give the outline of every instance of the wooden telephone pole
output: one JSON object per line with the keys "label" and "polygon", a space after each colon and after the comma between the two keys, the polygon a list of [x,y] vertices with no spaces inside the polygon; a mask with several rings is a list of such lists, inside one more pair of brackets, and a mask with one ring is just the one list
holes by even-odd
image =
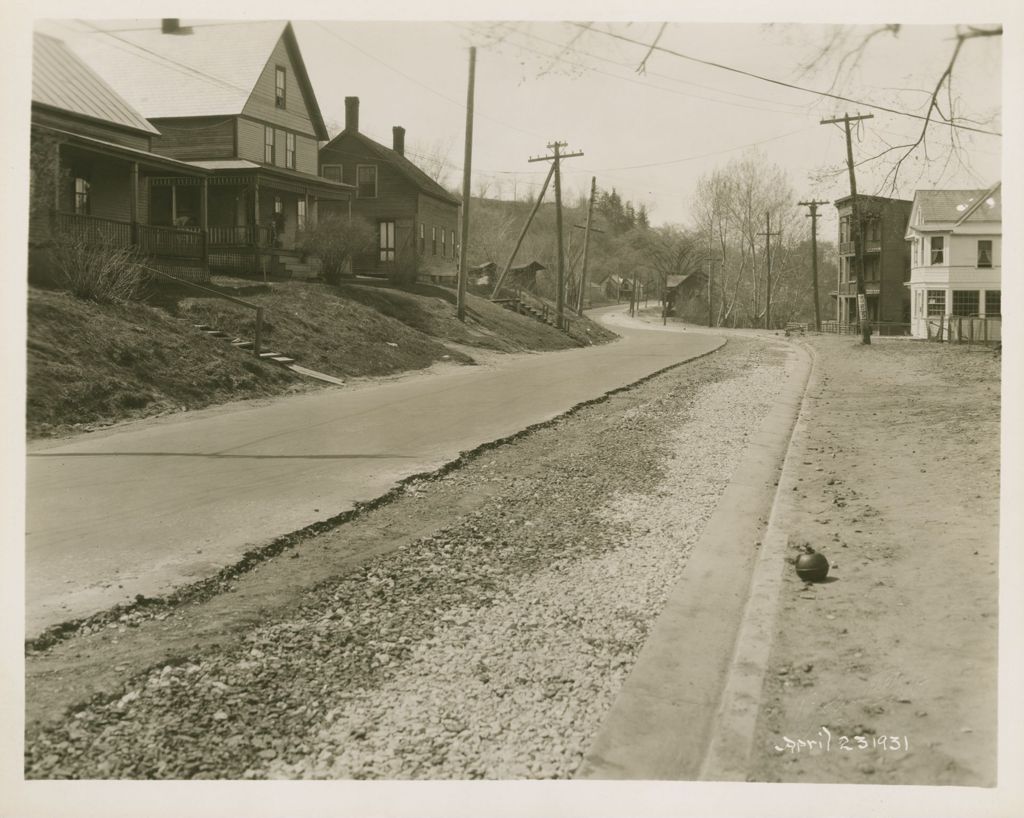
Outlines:
{"label": "wooden telephone pole", "polygon": [[846,113],[844,116],[821,120],[822,125],[843,122],[845,131],[847,162],[850,184],[852,206],[852,235],[854,246],[854,270],[856,277],[858,312],[861,328],[862,343],[868,346],[871,342],[871,325],[868,319],[865,284],[863,272],[863,232],[856,183],[855,168],[853,158],[851,130],[851,122],[873,118],[872,114],[851,116]]}
{"label": "wooden telephone pole", "polygon": [[586,222],[584,230],[584,241],[581,276],[577,307],[577,314],[582,317],[587,278],[588,251],[593,208],[596,192],[596,177],[592,176],[589,202]]}
{"label": "wooden telephone pole", "polygon": [[554,172],[554,165],[552,165],[546,177],[540,192],[533,206],[526,222],[520,233],[515,245],[504,267],[498,277],[491,295],[492,300],[496,298],[520,247],[539,208]]}
{"label": "wooden telephone pole", "polygon": [[467,275],[467,256],[469,233],[469,218],[471,187],[471,173],[475,72],[476,48],[471,46],[469,56],[469,65],[465,138],[461,232],[461,242],[459,259],[457,301],[457,317],[459,321],[465,321],[465,307]]}
{"label": "wooden telephone pole", "polygon": [[561,153],[561,148],[567,146],[566,142],[555,141],[546,146],[554,152],[552,156],[530,158],[528,162],[553,161],[553,171],[556,212],[557,254],[556,324],[558,329],[564,329],[565,293],[565,278],[561,194],[560,163],[562,159],[583,156],[583,152],[579,151],[572,153]]}
{"label": "wooden telephone pole", "polygon": [[812,278],[813,283],[815,331],[820,333],[821,327],[819,295],[818,262],[816,243],[816,221],[818,217],[817,206],[829,203],[825,201],[811,200],[797,202],[802,206],[808,206],[811,212],[806,216],[811,219]]}
{"label": "wooden telephone pole", "polygon": [[771,225],[770,212],[766,212],[766,231],[756,234],[765,236],[766,242],[766,258],[767,266],[765,320],[765,329],[770,329],[771,286],[772,261],[771,256],[771,237],[781,235],[780,231],[771,231]]}

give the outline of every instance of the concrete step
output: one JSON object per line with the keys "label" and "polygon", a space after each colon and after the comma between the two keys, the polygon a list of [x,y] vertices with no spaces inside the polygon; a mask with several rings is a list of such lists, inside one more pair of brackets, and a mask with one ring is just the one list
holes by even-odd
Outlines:
{"label": "concrete step", "polygon": [[251,340],[236,339],[230,343],[234,346],[241,349],[252,349],[255,343]]}
{"label": "concrete step", "polygon": [[283,355],[275,355],[268,358],[276,363],[285,364],[290,364],[294,363],[294,359],[288,357]]}

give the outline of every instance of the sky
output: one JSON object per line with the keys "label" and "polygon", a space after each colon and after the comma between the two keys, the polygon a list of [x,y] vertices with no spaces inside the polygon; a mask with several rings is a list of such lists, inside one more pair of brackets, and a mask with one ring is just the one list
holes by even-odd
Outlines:
{"label": "sky", "polygon": [[[459,190],[463,161],[469,45],[477,46],[472,192],[493,197],[521,198],[540,189],[548,166],[528,159],[551,154],[547,145],[557,139],[585,155],[564,161],[563,194],[569,201],[585,194],[594,175],[600,188],[616,188],[623,198],[646,205],[653,223],[688,223],[698,178],[754,149],[786,171],[798,199],[832,200],[849,192],[841,127],[820,124],[821,118],[872,111],[863,102],[921,114],[953,50],[954,25],[904,25],[896,36],[887,33],[872,38],[858,66],[847,65],[836,79],[835,60],[812,71],[801,70],[832,36],[846,37],[834,52],[841,56],[876,26],[668,22],[657,44],[676,53],[654,51],[638,71],[662,24],[654,21],[595,22],[590,30],[567,22],[348,21],[324,18],[293,21],[321,110],[332,132],[344,125],[344,97],[359,96],[361,131],[390,146],[393,125],[405,126],[408,156],[424,165],[441,156],[447,165],[445,185]],[[915,187],[986,188],[1000,179],[1001,137],[960,131],[956,154],[948,149],[950,129],[934,124],[929,131],[932,160],[925,162],[920,150],[902,173],[896,195],[911,199]],[[1001,38],[968,40],[956,61],[952,87],[955,109],[987,130],[1001,131]],[[856,130],[855,159],[871,156],[889,144],[913,142],[923,122],[879,110]],[[856,102],[837,101],[684,59],[680,54],[817,90],[832,89]],[[879,159],[858,168],[860,191],[893,193],[881,183],[890,165]],[[71,19],[48,29],[65,37],[81,26]],[[103,28],[137,27],[141,20],[102,21]],[[185,23],[202,24],[203,18],[182,18]]]}

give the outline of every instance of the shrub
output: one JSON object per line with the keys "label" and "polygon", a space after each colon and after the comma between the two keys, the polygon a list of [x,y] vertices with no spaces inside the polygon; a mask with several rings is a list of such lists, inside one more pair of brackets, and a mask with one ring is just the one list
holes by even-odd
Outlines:
{"label": "shrub", "polygon": [[102,303],[113,303],[138,299],[142,294],[147,278],[136,251],[131,248],[90,241],[82,237],[59,235],[54,237],[50,252],[57,274],[57,284],[79,298]]}
{"label": "shrub", "polygon": [[406,245],[398,250],[396,260],[385,265],[386,273],[390,282],[397,285],[408,285],[416,282],[419,272],[419,259],[416,253]]}
{"label": "shrub", "polygon": [[320,220],[316,226],[306,231],[300,243],[300,250],[307,255],[316,257],[320,259],[324,276],[329,283],[338,283],[345,270],[347,262],[355,255],[368,251],[374,247],[377,235],[372,225],[363,218],[355,217],[350,220],[343,216],[327,216]]}

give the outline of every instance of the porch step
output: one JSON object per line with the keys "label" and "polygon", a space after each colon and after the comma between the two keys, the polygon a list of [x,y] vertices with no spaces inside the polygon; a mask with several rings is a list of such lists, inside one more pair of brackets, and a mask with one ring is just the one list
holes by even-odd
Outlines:
{"label": "porch step", "polygon": [[[343,379],[303,367],[295,363],[295,359],[274,351],[259,352],[259,358],[279,365],[301,375],[336,385],[342,385],[346,382]],[[231,339],[230,344],[234,347],[241,350],[252,350],[254,346],[254,341],[238,338],[233,338],[227,333],[212,328],[208,325],[197,323],[194,327],[210,337],[225,339]]]}
{"label": "porch step", "polygon": [[344,385],[345,381],[339,378],[294,364],[289,365],[285,364],[286,368],[301,375],[337,385]]}

